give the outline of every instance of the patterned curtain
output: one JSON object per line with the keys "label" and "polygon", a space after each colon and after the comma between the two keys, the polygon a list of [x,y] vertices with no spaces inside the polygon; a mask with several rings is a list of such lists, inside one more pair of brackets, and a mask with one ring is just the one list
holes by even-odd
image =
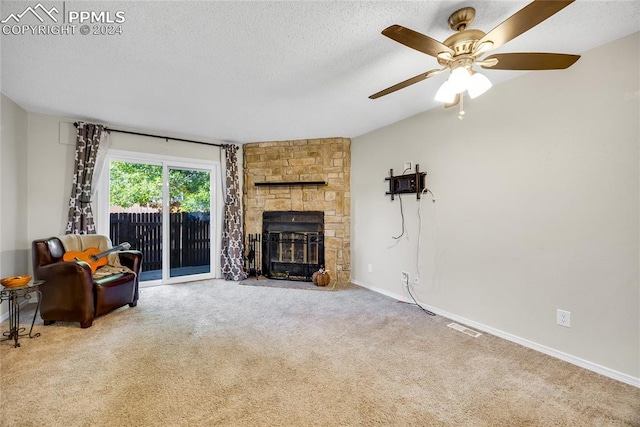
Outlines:
{"label": "patterned curtain", "polygon": [[95,234],[96,232],[91,206],[91,198],[94,191],[92,184],[94,180],[94,173],[100,145],[102,140],[108,140],[108,131],[101,125],[96,125],[78,122],[75,157],[75,166],[69,205],[68,221],[65,234]]}
{"label": "patterned curtain", "polygon": [[239,202],[238,193],[238,176],[237,153],[238,147],[234,145],[224,145],[226,162],[226,184],[224,214],[224,220],[222,240],[221,268],[224,279],[236,281],[243,280],[247,277],[243,267],[243,255],[244,251],[242,221],[242,214]]}

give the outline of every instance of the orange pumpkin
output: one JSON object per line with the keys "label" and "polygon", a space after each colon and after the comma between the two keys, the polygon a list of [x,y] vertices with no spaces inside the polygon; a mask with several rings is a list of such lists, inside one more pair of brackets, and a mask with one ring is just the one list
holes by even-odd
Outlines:
{"label": "orange pumpkin", "polygon": [[314,272],[312,276],[312,280],[315,285],[318,286],[325,286],[329,285],[331,279],[329,273],[323,270],[319,270],[321,271]]}

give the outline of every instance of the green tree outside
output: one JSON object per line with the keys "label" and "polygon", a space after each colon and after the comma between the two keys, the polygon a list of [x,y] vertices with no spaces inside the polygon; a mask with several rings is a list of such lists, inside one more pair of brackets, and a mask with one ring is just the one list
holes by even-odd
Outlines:
{"label": "green tree outside", "polygon": [[[122,162],[110,162],[110,205],[127,208],[137,205],[162,210],[162,166]],[[210,172],[204,171],[169,169],[170,204],[171,212],[210,212]]]}

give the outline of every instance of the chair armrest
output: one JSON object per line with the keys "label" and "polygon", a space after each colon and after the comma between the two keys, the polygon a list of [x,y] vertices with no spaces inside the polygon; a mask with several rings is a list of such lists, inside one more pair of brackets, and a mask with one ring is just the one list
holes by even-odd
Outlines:
{"label": "chair armrest", "polygon": [[42,314],[50,310],[81,310],[86,318],[93,318],[94,310],[94,281],[90,266],[83,262],[66,262],[62,261],[41,266],[35,272],[36,278],[46,281],[40,287],[42,298],[40,309]]}
{"label": "chair armrest", "polygon": [[39,267],[35,273],[37,279],[44,280],[48,283],[72,283],[90,289],[93,287],[93,276],[90,266],[86,262],[78,261],[63,261],[45,265]]}
{"label": "chair armrest", "polygon": [[118,251],[120,262],[123,266],[127,267],[137,274],[139,273],[142,266],[142,260],[143,256],[142,252],[135,250],[128,250],[124,251]]}

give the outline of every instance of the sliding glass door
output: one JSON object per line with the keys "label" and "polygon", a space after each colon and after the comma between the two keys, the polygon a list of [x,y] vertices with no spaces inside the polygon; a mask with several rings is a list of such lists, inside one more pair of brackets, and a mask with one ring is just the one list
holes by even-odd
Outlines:
{"label": "sliding glass door", "polygon": [[168,183],[170,207],[168,214],[169,218],[169,276],[174,277],[211,272],[211,201],[210,190],[211,172],[204,170],[200,170],[177,168],[170,167],[168,171]]}
{"label": "sliding glass door", "polygon": [[216,265],[213,255],[216,244],[217,226],[214,211],[214,180],[217,170],[216,165],[184,162],[120,158],[113,156],[109,159],[108,207],[109,235],[114,245],[129,242],[132,248],[143,252],[143,263],[140,281],[147,283],[167,283],[211,277]]}
{"label": "sliding glass door", "polygon": [[126,161],[109,161],[109,235],[114,245],[129,243],[132,249],[143,251],[143,266],[139,281],[162,280],[163,240],[163,217],[162,212],[163,190],[162,184],[163,174],[163,165],[146,164]]}

